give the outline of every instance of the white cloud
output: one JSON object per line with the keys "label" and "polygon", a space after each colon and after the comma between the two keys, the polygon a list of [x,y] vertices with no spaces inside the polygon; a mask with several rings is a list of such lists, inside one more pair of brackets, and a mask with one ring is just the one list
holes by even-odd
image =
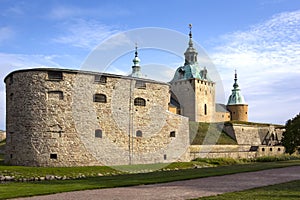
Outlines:
{"label": "white cloud", "polygon": [[54,42],[71,45],[71,46],[78,47],[90,50],[94,48],[102,41],[106,38],[117,32],[114,28],[100,23],[96,21],[92,20],[76,19],[78,20],[69,21],[64,23],[61,28],[64,29],[64,34],[53,39]]}
{"label": "white cloud", "polygon": [[[250,109],[253,108],[250,113],[250,119],[268,122],[272,120],[278,123],[282,123],[287,120],[288,114],[281,114],[283,110],[287,113],[294,113],[296,107],[300,108],[300,103],[294,100],[294,96],[299,96],[300,88],[300,10],[293,12],[286,12],[275,15],[268,20],[250,27],[247,31],[240,31],[221,36],[213,49],[211,57],[222,75],[225,88],[227,88],[227,97],[231,91],[228,89],[232,87],[234,69],[238,69],[239,78],[239,82],[245,96],[248,101]],[[285,107],[289,105],[286,110],[279,109],[275,117],[274,105]],[[258,112],[260,116],[256,118]],[[279,103],[284,100],[284,103]]]}

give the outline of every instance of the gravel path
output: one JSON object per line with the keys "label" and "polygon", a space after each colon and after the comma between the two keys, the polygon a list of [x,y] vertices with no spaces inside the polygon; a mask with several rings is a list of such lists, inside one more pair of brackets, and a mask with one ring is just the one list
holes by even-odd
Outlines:
{"label": "gravel path", "polygon": [[130,187],[124,187],[107,189],[103,189],[80,191],[71,192],[26,198],[20,198],[17,200],[75,200],[99,200],[97,199],[106,200],[125,200],[129,199],[131,200],[166,199],[189,199],[198,197],[215,195],[228,192],[239,191],[252,188],[287,182],[294,180],[300,180],[300,166],[294,166],[283,168],[266,170],[254,172],[242,173],[230,175],[219,176],[189,180],[166,183],[161,184],[145,185]]}

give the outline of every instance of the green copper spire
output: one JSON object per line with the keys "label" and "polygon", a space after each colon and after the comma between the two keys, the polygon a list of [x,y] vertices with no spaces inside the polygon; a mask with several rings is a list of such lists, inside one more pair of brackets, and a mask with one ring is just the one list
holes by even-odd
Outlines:
{"label": "green copper spire", "polygon": [[185,58],[185,62],[183,66],[181,66],[177,69],[171,82],[182,80],[197,79],[201,80],[212,81],[211,80],[208,75],[208,71],[205,66],[204,68],[200,67],[197,61],[198,51],[194,48],[193,44],[192,35],[192,24],[189,24],[189,38],[188,47],[185,52],[184,54]]}
{"label": "green copper spire", "polygon": [[240,91],[239,86],[237,82],[238,78],[237,80],[237,73],[235,69],[235,75],[233,87],[232,93],[229,98],[228,101],[227,105],[237,105],[246,104],[246,103],[243,96]]}
{"label": "green copper spire", "polygon": [[136,42],[135,51],[135,56],[133,60],[132,72],[129,76],[133,77],[137,77],[139,78],[143,77],[142,72],[141,74],[140,60],[138,56],[138,49],[137,44]]}

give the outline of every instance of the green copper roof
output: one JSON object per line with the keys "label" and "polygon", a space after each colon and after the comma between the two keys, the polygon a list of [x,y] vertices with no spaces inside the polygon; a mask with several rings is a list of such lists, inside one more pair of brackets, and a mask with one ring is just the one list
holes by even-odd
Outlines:
{"label": "green copper roof", "polygon": [[228,101],[227,105],[235,105],[246,104],[246,103],[243,96],[240,91],[239,86],[237,82],[237,74],[235,71],[235,77],[233,87],[232,93],[229,98]]}
{"label": "green copper roof", "polygon": [[185,61],[184,66],[179,67],[176,71],[174,76],[171,82],[177,81],[180,80],[199,79],[204,80],[211,81],[209,77],[208,76],[208,72],[205,66],[202,70],[200,67],[197,61],[198,52],[197,51],[193,46],[192,35],[191,29],[192,27],[190,23],[190,29],[188,47],[184,53],[185,59]]}
{"label": "green copper roof", "polygon": [[211,81],[210,77],[209,79],[208,73],[206,67],[205,67],[201,70],[200,71],[200,67],[197,62],[193,64],[189,64],[182,66],[177,69],[171,82],[182,80],[197,79]]}

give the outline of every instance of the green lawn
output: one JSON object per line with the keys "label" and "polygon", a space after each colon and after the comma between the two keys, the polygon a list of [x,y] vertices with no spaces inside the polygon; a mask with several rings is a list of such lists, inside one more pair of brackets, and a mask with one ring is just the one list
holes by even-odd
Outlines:
{"label": "green lawn", "polygon": [[246,200],[250,199],[269,200],[299,200],[300,198],[300,180],[296,180],[298,181],[294,181],[286,183],[263,187],[237,192],[228,193],[216,196],[199,198],[199,199],[204,200]]}
{"label": "green lawn", "polygon": [[110,176],[90,177],[84,179],[57,181],[29,182],[26,183],[18,182],[5,183],[0,186],[0,199],[15,198],[15,197],[39,195],[70,191],[92,189],[113,187],[128,186],[168,182],[179,180],[183,180],[228,174],[261,170],[266,169],[284,167],[296,165],[300,165],[300,160],[289,160],[291,161],[273,162],[262,163],[240,164],[236,165],[215,167],[191,169],[164,171],[159,171],[148,173],[130,174]]}

